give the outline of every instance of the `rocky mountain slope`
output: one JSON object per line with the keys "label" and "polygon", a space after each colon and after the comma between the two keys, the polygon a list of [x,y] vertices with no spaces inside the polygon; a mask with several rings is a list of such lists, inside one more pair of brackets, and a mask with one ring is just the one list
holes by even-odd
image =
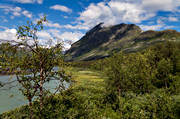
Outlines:
{"label": "rocky mountain slope", "polygon": [[156,43],[170,40],[171,41],[180,41],[180,33],[174,30],[154,31],[147,31],[143,32],[140,27],[137,26],[133,24],[121,24],[107,27],[103,27],[102,24],[104,23],[100,23],[89,31],[78,41],[74,43],[68,51],[66,51],[66,58],[64,58],[68,61],[72,61],[89,60],[98,59],[110,56],[113,52],[123,51],[127,53],[132,52],[136,52]]}

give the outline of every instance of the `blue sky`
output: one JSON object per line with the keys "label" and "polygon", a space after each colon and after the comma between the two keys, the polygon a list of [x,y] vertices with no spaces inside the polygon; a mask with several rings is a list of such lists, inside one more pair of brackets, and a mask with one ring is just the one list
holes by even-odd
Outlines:
{"label": "blue sky", "polygon": [[[1,39],[16,39],[15,35],[17,26],[25,24],[27,20],[31,21],[35,21],[40,18],[45,13],[49,22],[45,26],[45,30],[39,33],[39,36],[44,39],[49,38],[56,38],[61,39],[65,41],[74,42],[78,40],[91,28],[100,22],[104,22],[104,26],[115,25],[115,24],[126,23],[139,25],[143,30],[157,30],[172,29],[180,31],[180,0],[0,0],[0,33]],[[66,44],[67,49],[70,45]]]}

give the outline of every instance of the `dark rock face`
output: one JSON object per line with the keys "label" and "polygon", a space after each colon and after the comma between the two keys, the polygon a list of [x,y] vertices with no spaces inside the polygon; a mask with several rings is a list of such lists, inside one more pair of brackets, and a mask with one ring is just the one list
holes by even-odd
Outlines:
{"label": "dark rock face", "polygon": [[[144,32],[137,26],[133,24],[121,24],[108,27],[103,27],[102,24],[104,23],[100,23],[86,33],[86,35],[72,45],[70,49],[66,52],[66,61],[90,60],[103,58],[108,56],[114,51],[119,51],[132,52],[147,47],[150,43],[155,41],[158,42],[168,39],[174,36],[174,33],[176,38],[176,39],[180,38],[180,33],[176,31],[172,30],[160,31],[148,31]],[[154,41],[151,40],[155,39],[154,40]]]}

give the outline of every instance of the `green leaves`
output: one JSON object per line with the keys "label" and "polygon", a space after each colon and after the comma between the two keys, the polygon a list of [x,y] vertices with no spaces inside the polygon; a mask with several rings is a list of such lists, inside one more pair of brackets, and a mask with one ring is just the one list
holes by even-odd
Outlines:
{"label": "green leaves", "polygon": [[[47,48],[39,44],[39,40],[38,37],[37,32],[43,30],[43,24],[47,21],[46,17],[43,17],[35,23],[31,22],[28,21],[26,25],[19,26],[17,30],[17,39],[18,37],[19,41],[15,42],[15,45],[9,43],[1,44],[0,48],[2,53],[1,54],[0,60],[3,65],[2,66],[9,69],[9,70],[14,72],[17,76],[17,80],[21,86],[20,90],[29,102],[30,114],[29,114],[31,119],[33,110],[31,108],[33,99],[39,99],[40,103],[40,111],[42,111],[44,107],[43,108],[44,99],[49,95],[54,95],[54,93],[50,92],[45,86],[45,84],[55,80],[57,80],[57,87],[56,91],[53,91],[56,93],[60,91],[65,89],[64,83],[70,81],[70,76],[66,75],[66,74],[63,69],[62,65],[63,61],[62,48],[62,44],[57,44],[56,46]],[[54,67],[58,67],[59,64],[59,70],[54,70]]]}
{"label": "green leaves", "polygon": [[106,73],[109,78],[107,82],[108,86],[107,84],[108,89],[112,89],[116,91],[119,95],[123,92],[130,91],[132,91],[139,94],[142,93],[148,93],[152,92],[155,88],[170,88],[171,85],[173,81],[171,77],[176,74],[177,74],[178,70],[180,48],[178,43],[176,44],[172,42],[168,42],[164,44],[159,44],[144,51],[140,53],[136,53],[126,54],[120,53],[116,54],[107,60],[106,65]]}

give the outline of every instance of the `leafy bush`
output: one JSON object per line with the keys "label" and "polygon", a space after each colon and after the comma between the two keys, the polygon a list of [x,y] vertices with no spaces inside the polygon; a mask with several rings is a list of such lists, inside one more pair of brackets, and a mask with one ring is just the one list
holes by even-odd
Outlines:
{"label": "leafy bush", "polygon": [[[107,89],[110,90],[114,90],[111,92],[114,92],[120,96],[123,92],[129,91],[133,91],[133,92],[138,94],[149,93],[153,91],[154,89],[159,88],[165,88],[167,89],[171,87],[171,91],[173,86],[177,87],[174,90],[178,91],[177,86],[174,82],[178,82],[177,80],[179,60],[180,60],[179,53],[180,55],[180,49],[179,44],[171,43],[172,42],[168,42],[164,44],[159,44],[144,51],[145,52],[128,54],[119,53],[108,59],[108,63],[107,61],[108,66],[105,71],[108,77],[107,85]],[[176,77],[176,79],[175,79],[171,77]]]}

